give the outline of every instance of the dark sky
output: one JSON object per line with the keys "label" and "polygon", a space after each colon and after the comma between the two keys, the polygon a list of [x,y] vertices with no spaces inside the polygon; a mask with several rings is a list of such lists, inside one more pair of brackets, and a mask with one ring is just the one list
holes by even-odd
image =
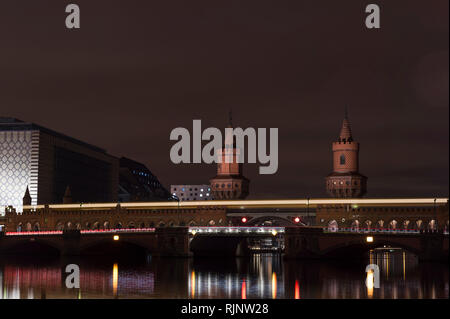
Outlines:
{"label": "dark sky", "polygon": [[[201,119],[204,128],[226,126],[229,108],[233,110],[234,124],[244,127],[279,127],[279,169],[275,175],[259,175],[257,164],[245,165],[245,175],[251,179],[251,198],[325,197],[324,178],[331,170],[331,143],[337,138],[344,113],[347,105],[355,139],[360,142],[360,172],[369,177],[367,197],[390,196],[448,196],[449,151],[448,0],[418,1],[339,1],[193,0],[185,1],[175,0],[135,1],[91,0],[1,0],[0,5],[0,116],[10,116],[36,123],[104,148],[113,155],[129,157],[147,164],[164,185],[206,183],[216,172],[215,166],[200,164],[175,165],[170,162],[169,151],[173,143],[169,139],[170,130],[181,125],[192,131],[192,119]],[[365,29],[365,6],[371,2],[381,6],[381,30]],[[81,30],[65,29],[65,5],[75,3],[81,7]]]}

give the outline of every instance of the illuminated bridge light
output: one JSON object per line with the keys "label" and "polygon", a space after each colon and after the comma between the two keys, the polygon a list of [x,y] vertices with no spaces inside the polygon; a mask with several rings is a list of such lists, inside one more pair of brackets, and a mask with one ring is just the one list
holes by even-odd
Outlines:
{"label": "illuminated bridge light", "polygon": [[205,232],[208,233],[214,232],[217,233],[257,233],[270,234],[274,232],[279,233],[285,233],[285,227],[240,227],[214,226],[210,227],[206,226],[196,226],[194,227],[189,227],[188,232],[192,234]]}

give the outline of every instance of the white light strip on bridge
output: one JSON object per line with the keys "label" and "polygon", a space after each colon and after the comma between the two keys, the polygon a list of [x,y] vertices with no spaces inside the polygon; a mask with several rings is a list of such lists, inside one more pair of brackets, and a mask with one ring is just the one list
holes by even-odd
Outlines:
{"label": "white light strip on bridge", "polygon": [[189,228],[189,232],[195,235],[197,233],[226,233],[230,234],[237,233],[249,233],[270,234],[275,235],[279,233],[284,233],[286,228],[282,227],[260,227],[256,226],[252,227],[244,227],[240,226],[236,227],[221,226],[207,227],[198,226],[198,227],[193,226]]}
{"label": "white light strip on bridge", "polygon": [[[172,202],[144,202],[120,203],[120,208],[152,209],[203,208],[212,207],[235,208],[253,208],[276,207],[280,208],[285,207],[314,207],[318,205],[359,205],[363,206],[378,205],[405,205],[409,206],[420,205],[432,205],[436,204],[443,205],[448,203],[448,198],[400,198],[378,199],[356,199],[351,198],[347,199],[302,199],[280,200],[223,200]],[[80,204],[56,204],[47,206],[52,209],[112,209],[118,206],[118,203],[85,203]],[[40,209],[44,209],[45,205],[26,205],[22,208],[31,210]]]}

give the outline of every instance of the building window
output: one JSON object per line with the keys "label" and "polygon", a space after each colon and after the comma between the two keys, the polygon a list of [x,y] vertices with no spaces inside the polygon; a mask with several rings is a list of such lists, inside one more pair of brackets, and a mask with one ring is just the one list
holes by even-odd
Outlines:
{"label": "building window", "polygon": [[340,159],[340,165],[344,165],[345,163],[345,155],[343,154],[341,154]]}

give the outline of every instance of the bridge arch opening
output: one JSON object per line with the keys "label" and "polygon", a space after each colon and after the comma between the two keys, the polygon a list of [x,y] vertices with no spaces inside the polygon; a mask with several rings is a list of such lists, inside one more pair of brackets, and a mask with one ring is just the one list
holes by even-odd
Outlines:
{"label": "bridge arch opening", "polygon": [[423,221],[420,219],[416,221],[416,227],[417,229],[422,230],[424,225]]}
{"label": "bridge arch opening", "polygon": [[87,256],[96,255],[106,257],[108,256],[112,258],[121,257],[134,258],[132,257],[140,258],[144,258],[151,252],[145,247],[136,243],[125,240],[127,239],[120,238],[120,240],[114,241],[110,239],[106,240],[103,240],[85,245],[80,249],[80,254]]}
{"label": "bridge arch opening", "polygon": [[420,252],[419,252],[413,247],[402,244],[404,243],[399,243],[394,240],[386,240],[373,245],[369,245],[366,243],[359,241],[347,243],[338,244],[334,246],[329,248],[323,252],[324,256],[332,258],[341,259],[365,259],[369,257],[370,252],[377,251],[385,251],[391,253],[400,249],[405,252],[411,255],[419,256]]}
{"label": "bridge arch opening", "polygon": [[351,229],[354,230],[359,230],[360,226],[360,224],[359,220],[354,220],[351,225]]}
{"label": "bridge arch opening", "polygon": [[379,220],[377,223],[377,228],[382,229],[384,228],[384,224],[385,224],[384,220]]}
{"label": "bridge arch opening", "polygon": [[395,220],[393,220],[389,222],[389,229],[394,230],[398,229],[397,228],[398,222]]}
{"label": "bridge arch opening", "polygon": [[331,220],[328,224],[328,231],[333,232],[337,232],[339,227],[337,221],[335,220]]}
{"label": "bridge arch opening", "polygon": [[293,226],[297,226],[306,225],[302,222],[296,223],[292,220],[288,218],[285,218],[277,216],[272,216],[268,215],[270,216],[265,216],[257,217],[250,219],[247,223],[248,226],[265,226],[282,227]]}
{"label": "bridge arch opening", "polygon": [[190,226],[196,226],[196,224],[194,220],[192,220],[187,224]]}
{"label": "bridge arch opening", "polygon": [[434,219],[432,220],[428,223],[428,229],[431,230],[437,230],[437,223]]}
{"label": "bridge arch opening", "polygon": [[31,256],[59,256],[60,252],[59,248],[43,240],[35,239],[32,242],[28,239],[24,239],[16,242],[2,249],[2,254],[12,255]]}
{"label": "bridge arch opening", "polygon": [[411,222],[408,220],[404,220],[403,223],[403,228],[406,229],[404,230],[409,229]]}

